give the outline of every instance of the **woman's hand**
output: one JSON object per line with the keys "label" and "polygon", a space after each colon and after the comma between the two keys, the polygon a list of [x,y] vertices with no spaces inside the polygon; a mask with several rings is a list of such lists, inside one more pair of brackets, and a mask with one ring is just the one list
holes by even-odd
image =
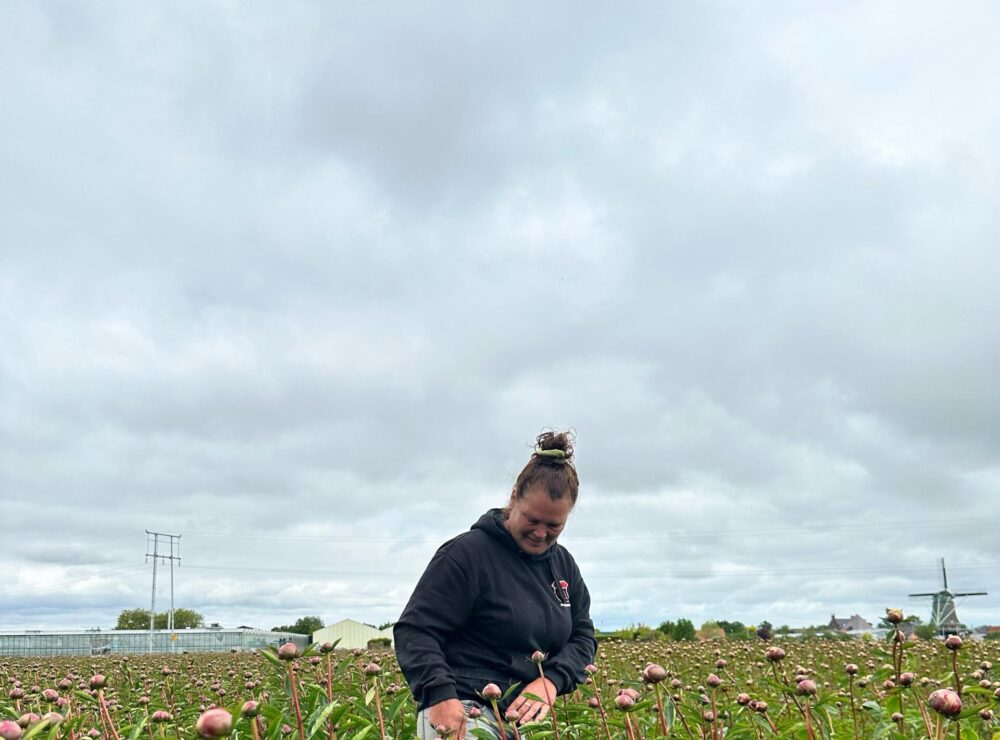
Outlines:
{"label": "woman's hand", "polygon": [[449,699],[431,706],[427,709],[426,714],[427,719],[435,729],[441,731],[449,737],[455,740],[464,740],[466,729],[466,716],[465,707],[459,699]]}
{"label": "woman's hand", "polygon": [[[518,724],[523,724],[532,721],[540,721],[548,715],[550,707],[556,696],[556,687],[550,679],[541,677],[527,684],[510,706],[508,712],[513,711],[518,714]],[[542,700],[529,698],[528,694],[538,697]]]}

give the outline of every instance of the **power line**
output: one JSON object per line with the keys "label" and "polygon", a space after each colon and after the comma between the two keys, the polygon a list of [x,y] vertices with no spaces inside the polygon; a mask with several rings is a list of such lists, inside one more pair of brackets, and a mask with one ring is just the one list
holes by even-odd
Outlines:
{"label": "power line", "polygon": [[[920,572],[927,570],[924,566],[900,566],[896,567],[863,567],[760,569],[725,572],[710,569],[702,570],[629,571],[611,572],[587,572],[584,577],[587,581],[604,578],[630,579],[641,578],[678,578],[682,579],[697,578],[738,578],[772,576],[859,575],[887,575]],[[320,577],[370,577],[419,578],[420,572],[397,571],[308,569],[310,568],[265,568],[238,566],[202,566],[189,564],[186,568],[193,569],[233,572],[264,573],[279,575],[314,575]],[[1000,567],[1000,561],[955,567],[962,570],[994,570]]]}
{"label": "power line", "polygon": [[[870,522],[837,524],[798,524],[786,527],[732,529],[716,528],[704,530],[666,530],[659,533],[646,533],[637,531],[608,533],[575,533],[579,537],[585,537],[589,541],[618,541],[709,538],[729,538],[741,536],[766,537],[805,532],[873,532],[923,529],[934,530],[956,530],[967,531],[971,528],[980,527],[991,530],[1000,527],[1000,517],[963,521],[943,522],[939,520],[925,520]],[[227,533],[188,531],[188,537],[260,540],[293,541],[319,541],[329,543],[334,536],[338,542],[424,544],[439,541],[425,535],[419,538],[407,537],[353,536],[332,533],[319,535],[262,533],[258,532],[231,532]]]}

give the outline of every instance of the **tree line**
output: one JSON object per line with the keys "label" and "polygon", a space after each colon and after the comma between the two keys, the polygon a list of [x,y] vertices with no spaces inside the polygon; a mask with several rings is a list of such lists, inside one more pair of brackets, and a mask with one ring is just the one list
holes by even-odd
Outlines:
{"label": "tree line", "polygon": [[[150,626],[150,610],[141,608],[121,610],[114,629],[123,630],[148,630]],[[270,631],[310,635],[325,626],[323,620],[318,616],[303,616],[291,625],[274,626]],[[174,609],[174,618],[173,625],[176,630],[202,628],[206,626],[204,616],[193,609],[183,608]],[[156,613],[153,625],[153,629],[168,629],[168,611]],[[218,622],[207,625],[212,628],[220,628]]]}

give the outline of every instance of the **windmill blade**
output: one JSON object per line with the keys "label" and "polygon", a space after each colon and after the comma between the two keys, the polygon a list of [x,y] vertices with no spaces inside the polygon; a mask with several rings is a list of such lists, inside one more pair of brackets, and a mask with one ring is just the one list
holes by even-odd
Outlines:
{"label": "windmill blade", "polygon": [[945,567],[945,562],[943,556],[941,559],[942,576],[943,580],[943,585],[944,591],[948,589],[947,579]]}
{"label": "windmill blade", "polygon": [[915,594],[909,594],[910,597],[932,597],[937,595],[937,593],[919,593]]}
{"label": "windmill blade", "polygon": [[952,595],[955,597],[960,597],[980,595],[988,595],[988,592],[970,592],[966,593],[958,593]]}

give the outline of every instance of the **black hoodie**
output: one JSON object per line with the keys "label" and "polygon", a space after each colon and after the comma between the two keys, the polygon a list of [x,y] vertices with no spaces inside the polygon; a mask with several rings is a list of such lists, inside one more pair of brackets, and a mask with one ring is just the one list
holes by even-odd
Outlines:
{"label": "black hoodie", "polygon": [[467,531],[442,545],[426,568],[399,620],[394,624],[394,639],[398,662],[421,710],[451,698],[481,700],[477,693],[488,683],[495,683],[505,692],[514,682],[521,685],[501,704],[501,712],[530,681],[539,677],[538,667],[529,658],[537,649],[548,655],[541,666],[560,694],[570,692],[586,679],[585,666],[593,661],[596,647],[593,625],[589,615],[590,596],[571,554],[557,542],[539,556],[522,552],[504,526],[502,510],[492,508]]}

